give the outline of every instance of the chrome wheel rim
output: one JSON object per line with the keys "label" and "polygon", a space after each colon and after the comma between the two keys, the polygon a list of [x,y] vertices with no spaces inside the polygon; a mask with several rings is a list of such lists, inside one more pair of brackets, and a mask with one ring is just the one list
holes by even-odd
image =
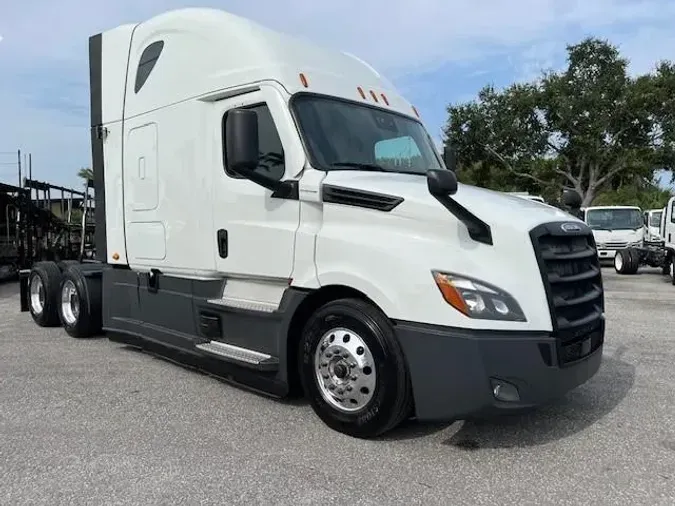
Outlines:
{"label": "chrome wheel rim", "polygon": [[376,385],[376,373],[372,353],[362,338],[354,332],[344,328],[337,328],[325,333],[320,340],[314,357],[316,378],[323,399],[338,411],[349,413],[361,410],[370,403],[373,397]]}
{"label": "chrome wheel rim", "polygon": [[623,264],[623,256],[619,253],[618,252],[615,256],[615,267],[619,272],[622,268]]}
{"label": "chrome wheel rim", "polygon": [[65,321],[68,325],[72,325],[76,323],[79,317],[80,304],[79,299],[75,285],[71,280],[66,280],[63,285],[61,295],[61,313]]}
{"label": "chrome wheel rim", "polygon": [[30,285],[30,296],[31,306],[35,314],[40,314],[44,311],[45,298],[45,294],[44,283],[39,275],[35,275],[31,278]]}

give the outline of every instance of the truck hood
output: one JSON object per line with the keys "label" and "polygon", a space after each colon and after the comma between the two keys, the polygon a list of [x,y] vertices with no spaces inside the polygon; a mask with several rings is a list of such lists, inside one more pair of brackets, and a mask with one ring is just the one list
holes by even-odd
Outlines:
{"label": "truck hood", "polygon": [[[426,176],[392,173],[377,173],[350,171],[330,171],[324,180],[326,184],[402,197],[404,201],[391,212],[394,214],[414,219],[447,221],[452,216],[428,191]],[[540,224],[555,221],[568,221],[581,222],[576,217],[555,207],[504,193],[459,183],[457,193],[451,198],[490,226],[502,225],[509,229],[515,228],[528,231]]]}

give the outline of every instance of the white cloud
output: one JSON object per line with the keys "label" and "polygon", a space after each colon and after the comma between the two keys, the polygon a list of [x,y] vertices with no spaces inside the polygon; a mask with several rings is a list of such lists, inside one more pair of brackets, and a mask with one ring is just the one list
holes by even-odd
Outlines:
{"label": "white cloud", "polygon": [[[454,93],[466,94],[467,90],[455,91],[464,79],[476,79],[480,72],[490,72],[496,57],[501,68],[508,64],[514,79],[535,75],[544,67],[558,66],[564,62],[564,46],[586,35],[600,34],[619,44],[624,54],[632,59],[634,71],[648,70],[660,58],[675,58],[675,38],[666,22],[675,18],[675,2],[668,0],[487,0],[472,2],[456,0],[324,0],[312,2],[305,0],[121,0],[114,1],[34,0],[30,2],[4,2],[0,16],[0,31],[4,36],[0,50],[0,151],[21,147],[35,153],[35,166],[44,177],[76,182],[72,176],[81,165],[89,163],[88,118],[82,112],[87,106],[87,36],[123,23],[140,21],[167,9],[189,6],[219,7],[254,19],[273,28],[306,36],[320,43],[351,52],[365,59],[396,81],[405,80],[421,103],[430,92],[446,103]],[[436,85],[412,86],[412,76],[423,73],[426,79],[433,77],[434,71],[449,64],[466,70],[453,76],[440,87]],[[80,111],[80,116],[62,112],[64,105]]]}

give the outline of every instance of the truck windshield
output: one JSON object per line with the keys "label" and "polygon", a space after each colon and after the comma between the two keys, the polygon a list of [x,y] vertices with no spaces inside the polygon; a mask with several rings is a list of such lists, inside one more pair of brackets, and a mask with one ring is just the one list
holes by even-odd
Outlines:
{"label": "truck windshield", "polygon": [[662,211],[656,211],[651,214],[649,221],[649,226],[652,227],[660,227],[660,223],[661,219]]}
{"label": "truck windshield", "polygon": [[308,94],[302,94],[293,99],[293,108],[312,163],[319,170],[361,170],[404,173],[424,174],[431,169],[443,169],[429,136],[421,123],[401,115],[376,108],[336,99]]}
{"label": "truck windshield", "polygon": [[644,220],[641,210],[635,209],[609,208],[611,209],[595,209],[587,210],[586,215],[586,221],[591,229],[600,230],[626,230],[630,229],[635,230],[644,226]]}

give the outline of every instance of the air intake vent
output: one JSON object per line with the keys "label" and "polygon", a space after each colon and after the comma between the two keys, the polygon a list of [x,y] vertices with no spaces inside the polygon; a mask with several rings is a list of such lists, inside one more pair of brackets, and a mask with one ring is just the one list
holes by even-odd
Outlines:
{"label": "air intake vent", "polygon": [[548,223],[535,228],[530,233],[543,280],[549,304],[554,334],[558,339],[560,345],[559,349],[560,365],[578,360],[593,352],[604,342],[604,293],[601,270],[597,255],[597,251],[591,230],[585,226],[580,226],[577,232],[567,232],[561,227],[562,223]]}
{"label": "air intake vent", "polygon": [[322,195],[324,203],[329,203],[353,206],[389,212],[401,203],[404,199],[400,197],[377,193],[328,185],[324,185],[322,191]]}

